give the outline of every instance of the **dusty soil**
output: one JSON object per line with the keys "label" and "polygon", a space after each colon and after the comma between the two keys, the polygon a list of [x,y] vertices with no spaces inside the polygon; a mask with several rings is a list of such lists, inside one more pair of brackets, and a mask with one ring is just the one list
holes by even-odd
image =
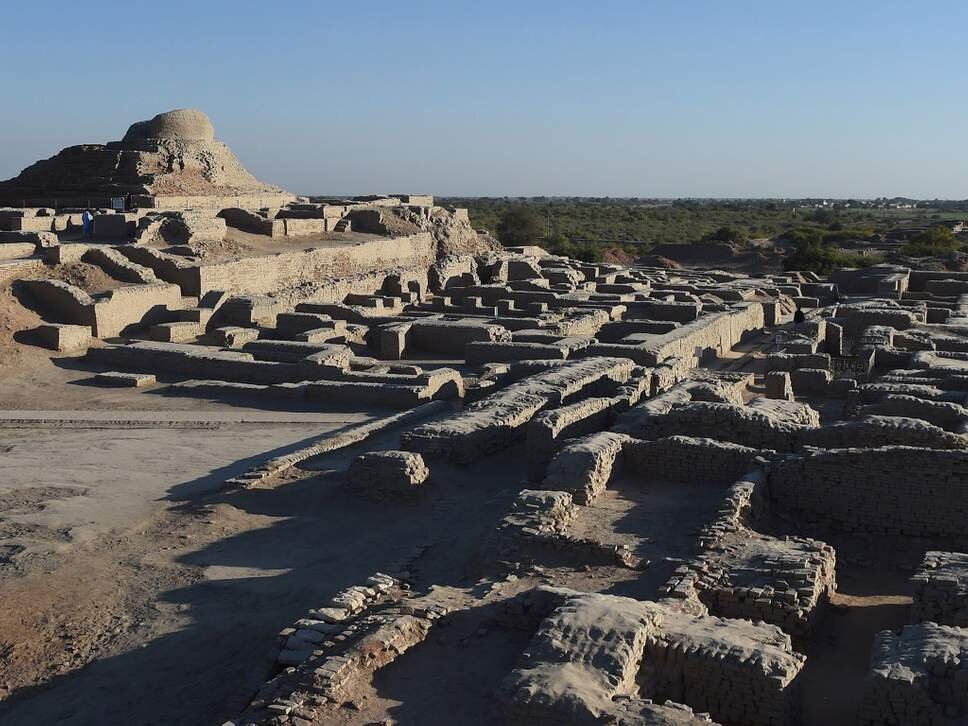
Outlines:
{"label": "dusty soil", "polygon": [[[409,558],[411,578],[418,588],[438,584],[468,587],[463,568],[514,494],[506,485],[521,478],[514,464],[495,467],[486,480],[462,470],[439,468],[421,500],[409,506],[376,503],[350,495],[342,487],[342,473],[354,452],[348,451],[309,462],[314,469],[268,489],[196,496],[149,516],[122,531],[90,541],[63,559],[56,557],[26,577],[0,580],[0,597],[18,602],[0,622],[0,639],[8,656],[0,665],[0,681],[9,697],[0,707],[3,723],[26,724],[54,721],[72,724],[107,723],[181,724],[212,723],[239,713],[239,686],[265,676],[265,657],[279,628],[340,589],[387,565],[388,559]],[[373,445],[385,447],[395,444],[395,435]]]}
{"label": "dusty soil", "polygon": [[126,284],[111,277],[99,267],[85,262],[78,261],[47,268],[44,276],[53,279],[57,279],[77,287],[90,294],[96,294],[120,287]]}
{"label": "dusty soil", "polygon": [[40,363],[48,358],[38,349],[16,343],[16,337],[44,322],[39,314],[22,306],[13,293],[11,287],[13,281],[5,280],[0,283],[0,369],[4,374],[0,384],[25,367]]}
{"label": "dusty soil", "polygon": [[612,264],[631,265],[635,264],[636,260],[635,256],[630,254],[621,248],[616,247],[605,250],[602,257],[602,261],[606,263]]}

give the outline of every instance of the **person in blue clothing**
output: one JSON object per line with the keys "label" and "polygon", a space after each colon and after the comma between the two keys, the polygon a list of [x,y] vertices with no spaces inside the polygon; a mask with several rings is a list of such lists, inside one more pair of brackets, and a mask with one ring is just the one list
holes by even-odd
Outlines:
{"label": "person in blue clothing", "polygon": [[86,238],[90,236],[93,219],[93,215],[89,209],[85,209],[81,216],[82,226],[82,238]]}

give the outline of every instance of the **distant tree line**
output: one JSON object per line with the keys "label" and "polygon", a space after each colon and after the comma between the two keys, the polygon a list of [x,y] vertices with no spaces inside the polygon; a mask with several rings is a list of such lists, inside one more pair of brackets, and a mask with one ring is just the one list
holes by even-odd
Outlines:
{"label": "distant tree line", "polygon": [[758,238],[783,239],[796,247],[785,263],[789,269],[812,269],[822,274],[838,267],[868,266],[884,260],[882,256],[857,254],[840,248],[842,244],[876,242],[896,229],[927,225],[931,229],[905,243],[901,253],[911,255],[940,255],[962,248],[949,229],[937,223],[943,220],[968,218],[968,202],[949,202],[945,207],[919,205],[911,208],[863,207],[853,201],[811,207],[782,200],[707,200],[567,199],[538,197],[529,199],[491,198],[448,198],[444,203],[468,208],[472,225],[490,231],[506,246],[541,245],[550,252],[588,261],[600,261],[605,250],[617,247],[635,256],[646,255],[655,244],[726,243],[741,247]]}

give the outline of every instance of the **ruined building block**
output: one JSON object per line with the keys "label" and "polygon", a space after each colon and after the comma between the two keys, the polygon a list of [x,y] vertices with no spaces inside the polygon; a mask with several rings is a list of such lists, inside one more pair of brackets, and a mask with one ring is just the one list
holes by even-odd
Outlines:
{"label": "ruined building block", "polygon": [[544,621],[529,645],[520,665],[505,679],[498,696],[505,716],[520,723],[601,723],[603,718],[612,711],[615,697],[635,694],[637,676],[647,636],[658,628],[663,610],[654,604],[609,595],[586,595],[570,598]]}
{"label": "ruined building block", "polygon": [[426,456],[449,459],[458,463],[468,463],[520,442],[523,426],[541,410],[562,405],[565,399],[591,395],[608,395],[629,379],[633,368],[632,361],[618,358],[589,358],[560,365],[512,384],[444,419],[424,424],[401,434],[401,446],[408,450],[418,451]]}
{"label": "ruined building block", "polygon": [[186,321],[177,321],[154,325],[150,330],[150,336],[152,340],[163,342],[182,342],[192,340],[203,332],[200,324],[196,322]]}
{"label": "ruined building block", "polygon": [[789,373],[784,371],[768,371],[764,377],[767,398],[794,401],[794,394]]}
{"label": "ruined building block", "polygon": [[962,449],[966,447],[966,440],[964,436],[943,429],[920,419],[898,416],[867,415],[861,418],[837,422],[827,426],[809,430],[802,439],[803,445],[826,449],[865,448],[893,445],[901,445],[922,448],[949,449]]}
{"label": "ruined building block", "polygon": [[606,432],[598,432],[568,442],[555,456],[549,465],[543,484],[545,489],[560,490],[570,493],[578,504],[587,505],[605,491],[617,459],[621,455],[623,446],[632,439],[624,434]]}
{"label": "ruined building block", "polygon": [[806,636],[811,633],[836,585],[835,575],[836,559],[833,548],[817,540],[790,537],[776,538],[754,532],[744,527],[739,527],[732,533],[707,543],[708,548],[699,559],[681,567],[664,589],[675,597],[696,597],[718,616],[771,623],[793,636]]}
{"label": "ruined building block", "polygon": [[279,336],[287,338],[311,330],[328,327],[334,329],[345,330],[345,321],[334,321],[329,315],[303,312],[296,312],[292,313],[280,313],[276,319],[276,331]]}
{"label": "ruined building block", "polygon": [[534,481],[542,480],[547,465],[562,441],[607,428],[614,402],[612,398],[586,398],[564,407],[539,413],[527,424],[525,441],[527,454],[529,478]]}
{"label": "ruined building block", "polygon": [[631,434],[643,439],[656,439],[676,435],[713,438],[759,449],[790,451],[795,449],[799,438],[807,428],[817,425],[817,421],[809,417],[810,411],[792,402],[762,398],[757,398],[749,406],[700,401],[694,401],[672,406],[667,412],[655,411],[647,415],[636,417]]}
{"label": "ruined building block", "polygon": [[241,348],[247,343],[258,340],[260,331],[254,328],[249,328],[233,326],[225,326],[217,329],[210,334],[218,346],[219,345],[230,348]]}
{"label": "ruined building block", "polygon": [[562,491],[536,490],[525,489],[520,492],[512,503],[511,512],[500,522],[499,529],[504,537],[510,537],[524,535],[561,534],[577,514],[577,509],[574,505],[570,494]]}
{"label": "ruined building block", "polygon": [[809,368],[830,369],[830,358],[829,354],[809,353],[788,353],[771,353],[765,357],[764,366],[764,371],[792,371],[799,368]]}
{"label": "ruined building block", "polygon": [[[618,716],[617,709],[636,709],[641,698],[660,703],[670,701],[707,713],[718,722],[754,726],[784,726],[795,713],[796,678],[806,659],[793,651],[790,638],[773,625],[703,616],[690,616],[663,604],[615,596],[539,587],[542,600],[535,600],[535,608],[552,606],[553,610],[542,622],[517,666],[502,683],[497,695],[501,715],[516,723],[557,723],[580,724],[624,723]],[[690,719],[656,723],[697,723]],[[654,723],[632,720],[627,723]]]}
{"label": "ruined building block", "polygon": [[636,474],[641,478],[669,481],[694,481],[716,487],[725,487],[736,481],[752,468],[754,461],[761,452],[757,449],[707,438],[697,438],[677,435],[652,441],[631,440],[624,446],[624,460],[627,472]]}
{"label": "ruined building block", "polygon": [[824,450],[804,447],[802,454],[777,457],[770,466],[768,491],[774,506],[786,516],[796,518],[806,532],[817,526],[825,528],[832,526],[843,531],[915,536],[962,536],[968,513],[965,491],[968,486],[968,450],[918,448],[906,446],[884,446],[876,448],[857,448]]}
{"label": "ruined building block", "polygon": [[968,723],[968,689],[964,686],[968,678],[968,630],[928,622],[905,626],[901,632],[883,631],[876,636],[872,651],[870,670],[865,683],[860,722],[863,726],[892,726],[896,724],[929,724],[933,726],[956,726]]}
{"label": "ruined building block", "polygon": [[826,390],[832,380],[832,376],[829,370],[809,368],[798,368],[789,373],[794,391],[800,395],[822,395]]}
{"label": "ruined building block", "polygon": [[94,378],[94,382],[102,386],[115,387],[132,387],[139,388],[156,384],[156,378],[153,374],[139,373],[111,372],[98,373]]}
{"label": "ruined building block", "polygon": [[660,629],[648,636],[640,677],[643,684],[642,693],[658,701],[669,700],[687,705],[698,711],[708,712],[716,722],[749,726],[784,726],[794,721],[800,703],[796,678],[807,658],[793,650],[790,637],[775,626],[764,623],[705,616],[693,616],[668,609],[662,621]]}
{"label": "ruined building block", "polygon": [[354,491],[370,496],[398,495],[410,493],[425,482],[429,475],[429,470],[419,454],[402,451],[385,451],[381,452],[369,452],[354,459],[348,471],[347,482]]}
{"label": "ruined building block", "polygon": [[479,365],[491,362],[501,362],[523,360],[565,360],[569,354],[569,349],[559,346],[525,342],[471,342],[465,346],[464,357],[469,365]]}
{"label": "ruined building block", "polygon": [[35,332],[40,342],[46,347],[61,352],[73,352],[87,349],[91,340],[91,328],[83,325],[57,324],[46,324],[36,327]]}
{"label": "ruined building block", "polygon": [[914,621],[930,621],[941,624],[968,628],[968,554],[953,552],[927,551],[920,567],[912,578],[914,600],[912,614]]}

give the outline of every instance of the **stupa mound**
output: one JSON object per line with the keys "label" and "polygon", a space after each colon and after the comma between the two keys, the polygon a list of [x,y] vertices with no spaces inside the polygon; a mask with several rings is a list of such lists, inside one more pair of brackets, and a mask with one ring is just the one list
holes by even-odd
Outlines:
{"label": "stupa mound", "polygon": [[215,129],[205,113],[192,109],[180,109],[156,115],[152,119],[131,124],[121,141],[68,147],[49,159],[40,161],[25,169],[16,178],[0,183],[0,202],[30,206],[79,205],[108,206],[112,197],[132,195],[141,207],[226,206],[276,206],[292,200],[294,196],[275,186],[262,183],[250,174],[225,144],[215,140]]}
{"label": "stupa mound", "polygon": [[206,114],[194,109],[180,109],[159,114],[147,121],[133,123],[123,138],[122,143],[135,143],[141,141],[155,139],[169,139],[174,140],[214,142],[214,128]]}

